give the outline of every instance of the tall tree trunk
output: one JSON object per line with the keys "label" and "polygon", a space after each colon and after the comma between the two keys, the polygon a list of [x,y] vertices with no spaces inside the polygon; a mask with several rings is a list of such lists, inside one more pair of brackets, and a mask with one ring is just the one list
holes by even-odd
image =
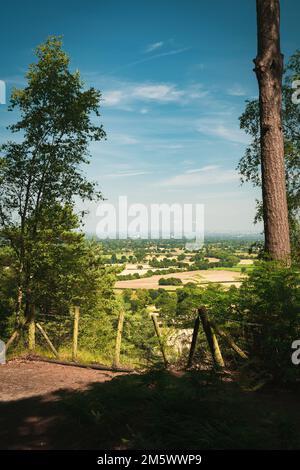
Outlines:
{"label": "tall tree trunk", "polygon": [[289,262],[290,258],[290,244],[284,161],[284,144],[281,113],[282,107],[282,91],[283,57],[280,50],[280,0],[256,0],[257,12],[258,53],[254,63],[259,86],[261,146],[262,187],[265,240],[265,250],[271,259]]}

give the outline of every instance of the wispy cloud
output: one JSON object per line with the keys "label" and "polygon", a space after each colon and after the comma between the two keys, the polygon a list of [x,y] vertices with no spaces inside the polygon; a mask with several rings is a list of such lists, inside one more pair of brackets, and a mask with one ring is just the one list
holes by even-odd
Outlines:
{"label": "wispy cloud", "polygon": [[150,172],[140,170],[142,171],[130,171],[118,172],[104,175],[104,176],[112,178],[117,178],[128,177],[144,175],[149,174]]}
{"label": "wispy cloud", "polygon": [[161,84],[157,84],[153,85],[144,85],[135,87],[133,90],[132,96],[143,100],[151,100],[163,102],[173,101],[177,101],[183,96],[184,92],[180,90],[176,89],[175,85]]}
{"label": "wispy cloud", "polygon": [[215,170],[220,167],[216,165],[208,165],[210,166],[206,166],[201,168],[187,170],[185,173],[188,174],[190,174],[202,172],[206,172],[214,170]]}
{"label": "wispy cloud", "polygon": [[148,45],[145,49],[145,53],[150,53],[156,50],[161,48],[164,44],[164,42],[162,41],[158,41],[160,42],[156,42]]}
{"label": "wispy cloud", "polygon": [[106,105],[113,106],[117,104],[119,104],[123,97],[123,94],[121,90],[112,90],[114,91],[109,91],[105,93],[104,101]]}
{"label": "wispy cloud", "polygon": [[159,185],[166,187],[199,187],[204,185],[208,185],[221,184],[230,182],[231,183],[239,180],[239,176],[236,171],[229,169],[225,169],[218,167],[220,166],[212,165],[193,170],[189,170],[183,173],[162,181]]}
{"label": "wispy cloud", "polygon": [[127,134],[114,133],[110,133],[110,141],[116,144],[121,145],[134,145],[139,143],[139,140],[132,136]]}
{"label": "wispy cloud", "polygon": [[234,84],[232,87],[227,90],[227,93],[231,96],[246,96],[246,92],[244,88],[240,85],[238,84]]}
{"label": "wispy cloud", "polygon": [[121,70],[137,65],[147,62],[151,61],[164,57],[171,56],[183,53],[191,49],[189,47],[185,47],[183,48],[179,48],[163,52],[139,59],[135,61],[129,63],[117,68],[117,69],[112,72],[113,74]]}
{"label": "wispy cloud", "polygon": [[[103,102],[104,106],[128,108],[129,105],[136,101],[147,102],[168,103],[173,102],[182,103],[182,104],[195,101],[205,97],[210,93],[206,90],[204,90],[201,84],[194,84],[182,89],[176,85],[171,83],[155,83],[149,82],[139,83],[117,82],[115,83],[116,89],[110,89],[106,91],[103,91]],[[140,112],[143,114],[147,114],[149,112],[148,108],[143,107]]]}
{"label": "wispy cloud", "polygon": [[196,128],[201,133],[209,136],[213,136],[224,140],[236,143],[245,144],[249,143],[249,139],[244,132],[239,129],[238,124],[234,125],[226,124],[222,121],[218,119],[202,118],[204,119],[198,120]]}

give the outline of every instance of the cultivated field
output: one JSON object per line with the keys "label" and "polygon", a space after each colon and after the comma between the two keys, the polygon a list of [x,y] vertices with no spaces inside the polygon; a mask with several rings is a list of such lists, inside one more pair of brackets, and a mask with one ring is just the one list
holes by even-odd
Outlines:
{"label": "cultivated field", "polygon": [[170,288],[175,289],[179,286],[159,286],[159,279],[164,278],[166,279],[171,278],[178,278],[182,280],[183,284],[190,282],[194,282],[198,284],[210,282],[219,283],[226,283],[226,285],[238,285],[243,277],[240,273],[229,271],[225,270],[205,270],[191,271],[161,275],[156,275],[146,278],[130,280],[118,281],[116,282],[115,287],[121,289],[129,288],[134,289],[142,288],[145,289],[150,289],[165,288],[169,290]]}

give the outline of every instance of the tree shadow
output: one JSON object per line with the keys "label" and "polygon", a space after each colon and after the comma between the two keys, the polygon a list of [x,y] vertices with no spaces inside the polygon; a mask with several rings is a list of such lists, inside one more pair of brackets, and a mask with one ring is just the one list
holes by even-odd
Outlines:
{"label": "tree shadow", "polygon": [[62,390],[49,394],[0,404],[0,449],[187,449],[258,449],[300,448],[300,437],[297,429],[300,411],[296,396],[290,394],[250,393],[241,390],[236,383],[210,372],[193,372],[177,375],[163,371],[157,370],[140,375],[124,375],[103,383],[91,383],[86,391]]}

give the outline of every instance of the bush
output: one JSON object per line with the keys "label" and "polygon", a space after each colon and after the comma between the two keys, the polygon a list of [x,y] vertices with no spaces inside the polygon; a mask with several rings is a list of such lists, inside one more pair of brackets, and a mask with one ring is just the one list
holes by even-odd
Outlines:
{"label": "bush", "polygon": [[182,285],[182,280],[178,278],[172,277],[170,278],[160,278],[159,281],[159,285],[171,285],[173,286]]}
{"label": "bush", "polygon": [[246,313],[247,319],[252,325],[247,334],[247,340],[250,357],[256,361],[259,367],[263,369],[276,380],[287,381],[295,380],[299,374],[299,369],[292,364],[291,357],[292,352],[291,345],[294,340],[300,338],[300,276],[296,268],[289,268],[273,262],[262,262],[249,275],[248,279],[243,282],[240,291],[240,308]]}

